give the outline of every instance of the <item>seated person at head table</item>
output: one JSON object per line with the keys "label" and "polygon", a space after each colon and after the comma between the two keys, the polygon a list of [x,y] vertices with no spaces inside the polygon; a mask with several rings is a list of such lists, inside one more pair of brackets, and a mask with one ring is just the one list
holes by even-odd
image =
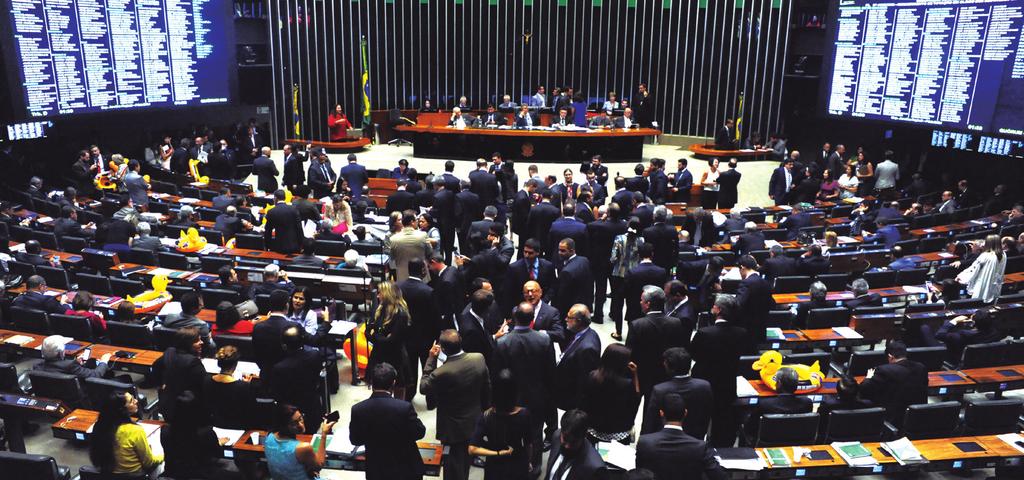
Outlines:
{"label": "seated person at head table", "polygon": [[529,106],[525,105],[522,105],[515,117],[515,126],[518,128],[522,128],[540,126],[540,121],[537,114],[529,110]]}
{"label": "seated person at head table", "polygon": [[480,118],[481,125],[486,127],[489,126],[501,126],[506,124],[506,118],[504,114],[497,111],[493,104],[488,104],[486,113],[483,114]]}
{"label": "seated person at head table", "polygon": [[606,112],[602,112],[597,115],[591,118],[587,125],[591,128],[612,128],[614,125],[614,120],[610,113]]}
{"label": "seated person at head table", "polygon": [[639,127],[639,124],[633,114],[633,109],[626,107],[623,111],[623,116],[615,119],[614,122],[614,128],[630,128]]}
{"label": "seated person at head table", "polygon": [[620,109],[620,105],[617,99],[617,93],[611,90],[608,94],[608,99],[603,103],[602,107],[602,111],[606,113],[609,117],[616,110]]}
{"label": "seated person at head table", "polygon": [[430,99],[425,99],[419,111],[419,112],[424,113],[433,113],[438,111],[437,107],[434,105]]}
{"label": "seated person at head table", "polygon": [[498,109],[504,112],[505,111],[511,112],[515,110],[518,105],[514,102],[512,102],[510,95],[505,94],[503,97],[502,102],[498,105]]}
{"label": "seated person at head table", "polygon": [[458,128],[465,128],[473,125],[475,118],[469,114],[463,114],[461,108],[455,107],[452,111],[448,124],[450,126]]}
{"label": "seated person at head table", "polygon": [[564,128],[569,127],[574,125],[573,117],[570,115],[568,107],[563,107],[558,110],[557,115],[551,122],[551,126],[557,128]]}

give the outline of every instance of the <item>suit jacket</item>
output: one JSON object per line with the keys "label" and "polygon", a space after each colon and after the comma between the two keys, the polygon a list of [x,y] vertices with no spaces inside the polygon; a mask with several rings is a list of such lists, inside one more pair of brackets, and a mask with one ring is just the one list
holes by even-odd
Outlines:
{"label": "suit jacket", "polygon": [[678,201],[689,202],[691,197],[691,190],[693,183],[693,174],[687,169],[681,171],[677,171],[675,178],[675,187],[677,190],[675,199]]}
{"label": "suit jacket", "polygon": [[810,215],[804,212],[800,212],[791,215],[782,220],[779,224],[780,227],[787,229],[787,240],[794,240],[798,238],[800,233],[800,229],[802,228],[811,226],[811,220]]}
{"label": "suit jacket", "polygon": [[[561,461],[570,461],[571,465],[564,480],[590,480],[603,478],[603,473],[605,469],[605,463],[588,438],[583,439],[582,450],[570,459],[564,457]],[[543,480],[562,480],[553,478],[555,464],[561,455],[561,442],[556,440],[560,438],[560,430],[556,430],[552,437],[551,447]]]}
{"label": "suit jacket", "polygon": [[480,119],[481,125],[496,125],[501,126],[506,124],[506,118],[504,114],[499,112],[495,112],[493,113],[484,113],[479,117]]}
{"label": "suit jacket", "polygon": [[365,166],[355,163],[350,163],[341,168],[338,180],[340,191],[340,182],[344,178],[352,192],[353,199],[362,198],[364,186],[368,181],[368,177]]}
{"label": "suit jacket", "polygon": [[497,341],[492,360],[492,375],[506,368],[510,369],[518,386],[518,396],[517,405],[525,406],[530,412],[536,412],[535,424],[543,421],[544,413],[554,409],[554,403],[551,396],[555,383],[555,353],[552,339],[543,333],[527,328],[523,329],[516,327]]}
{"label": "suit jacket", "polygon": [[[472,221],[467,225],[461,227],[460,230],[467,233],[467,236],[472,239],[473,237],[485,238],[489,235],[489,231],[492,225],[498,224],[495,221],[485,218],[481,220]],[[467,256],[477,252],[475,249],[467,249]],[[471,193],[469,192],[461,192],[460,195],[464,193]]]}
{"label": "suit jacket", "polygon": [[852,311],[858,307],[864,306],[866,307],[883,306],[882,297],[877,293],[872,292],[867,294],[853,298],[844,302],[845,306]]}
{"label": "suit jacket", "polygon": [[313,418],[318,418],[324,414],[325,407],[323,403],[322,384],[320,373],[323,369],[323,355],[319,349],[304,346],[301,350],[285,354],[271,369],[272,375],[268,382],[272,396],[279,404],[286,403],[298,407],[303,414]]}
{"label": "suit jacket", "polygon": [[138,206],[144,206],[148,205],[148,185],[143,176],[133,171],[129,171],[124,178],[124,184],[133,205]]}
{"label": "suit jacket", "polygon": [[229,195],[219,195],[213,198],[211,201],[213,208],[219,210],[224,211],[229,206],[236,205],[236,199],[233,195],[227,194]]}
{"label": "suit jacket", "polygon": [[529,193],[524,190],[519,190],[514,196],[511,208],[510,225],[512,232],[519,236],[524,235],[527,231],[527,221],[533,202]]}
{"label": "suit jacket", "polygon": [[667,200],[668,194],[668,177],[662,170],[658,169],[652,172],[649,176],[650,187],[649,185],[648,195],[654,203],[659,204],[663,203]]}
{"label": "suit jacket", "polygon": [[466,442],[472,437],[477,421],[482,412],[490,404],[490,382],[487,364],[483,356],[477,353],[467,352],[447,359],[439,368],[437,357],[430,357],[423,369],[423,375],[420,382],[420,390],[437,409],[436,438],[444,444],[456,444]]}
{"label": "suit jacket", "polygon": [[810,257],[802,257],[797,260],[798,264],[797,268],[799,275],[815,276],[821,274],[828,274],[830,267],[830,261],[828,257],[822,256],[812,256]]}
{"label": "suit jacket", "polygon": [[551,225],[549,231],[549,242],[547,246],[548,257],[550,261],[556,264],[560,263],[560,259],[558,255],[558,245],[564,238],[572,238],[575,243],[575,250],[581,254],[587,252],[588,246],[587,228],[586,224],[573,217],[562,217],[554,221]]}
{"label": "suit jacket", "polygon": [[716,403],[731,402],[736,399],[736,378],[738,370],[739,357],[753,351],[753,345],[746,329],[730,322],[717,322],[709,326],[699,329],[691,341],[689,350],[695,363],[692,370],[694,377],[707,380],[711,385],[714,398]]}
{"label": "suit jacket", "polygon": [[724,125],[719,129],[717,131],[715,137],[715,145],[717,149],[726,150],[730,150],[735,149],[736,145],[735,140],[735,131]]}
{"label": "suit jacket", "polygon": [[564,351],[556,366],[554,392],[553,392],[556,404],[559,409],[566,410],[580,407],[582,400],[581,396],[590,373],[600,367],[601,344],[599,336],[593,329],[588,328],[584,331],[574,334],[568,331],[570,338]]}
{"label": "suit jacket", "polygon": [[626,189],[632,192],[641,192],[646,196],[650,188],[650,183],[647,177],[639,176],[634,176],[626,178]]}
{"label": "suit jacket", "polygon": [[463,280],[457,269],[453,267],[446,267],[430,284],[434,292],[436,304],[442,317],[442,329],[456,328],[456,317],[462,310],[465,305],[465,288]]}
{"label": "suit jacket", "polygon": [[653,225],[643,230],[643,235],[645,242],[651,244],[654,248],[654,263],[669,271],[678,263],[678,236],[675,226],[661,222]]}
{"label": "suit jacket", "polygon": [[[465,124],[466,127],[471,127],[475,124],[476,118],[472,115],[467,113],[463,113],[458,117],[453,117],[449,119],[448,124],[450,126],[456,126],[459,118],[461,118]],[[469,108],[467,107],[464,109],[469,110]]]}
{"label": "suit jacket", "polygon": [[74,376],[81,380],[88,378],[103,378],[109,369],[108,364],[104,363],[97,364],[96,368],[89,368],[79,364],[75,358],[55,359],[47,359],[33,366],[33,370],[37,370]]}
{"label": "suit jacket", "polygon": [[[506,271],[506,276],[502,285],[504,290],[501,301],[503,312],[510,312],[522,299],[522,288],[525,283],[530,280],[530,269],[524,257],[510,264]],[[536,279],[545,293],[545,297],[550,297],[555,291],[556,276],[554,264],[544,258],[538,258],[538,274]]]}
{"label": "suit jacket", "polygon": [[626,232],[627,225],[623,221],[616,219],[609,220],[599,220],[587,224],[588,248],[586,255],[588,258],[595,276],[606,275],[610,272],[611,266],[608,260],[610,257],[615,237]]}
{"label": "suit jacket", "polygon": [[552,193],[557,193],[561,199],[563,203],[569,199],[575,200],[578,198],[580,191],[580,185],[575,182],[567,186],[565,183],[558,183],[552,186],[551,189]]}
{"label": "suit jacket", "polygon": [[[220,231],[223,235],[225,240],[232,238],[242,230],[243,226],[240,219],[236,216],[231,216],[225,213],[222,213],[216,217],[214,227],[215,230]],[[136,248],[134,243],[132,248]]]}
{"label": "suit jacket", "polygon": [[425,427],[418,417],[412,404],[382,392],[373,392],[369,398],[352,406],[350,418],[349,434],[352,445],[366,445],[366,479],[371,480],[401,480],[420,479],[423,475],[423,462],[416,442],[425,435]]}
{"label": "suit jacket", "polygon": [[553,297],[553,306],[559,311],[564,319],[572,305],[579,303],[585,305],[592,305],[594,292],[592,276],[589,263],[586,258],[576,255],[557,272],[558,286]]}
{"label": "suit jacket", "polygon": [[458,330],[462,339],[463,349],[467,352],[482,354],[490,366],[495,345],[495,340],[486,327],[487,319],[487,311],[481,315],[484,324],[477,320],[473,314],[470,305],[458,314]]}
{"label": "suit jacket", "polygon": [[827,167],[830,171],[833,178],[838,178],[845,170],[846,161],[842,158],[838,152],[834,151],[829,155],[827,162]]}
{"label": "suit jacket", "polygon": [[389,240],[390,246],[390,255],[396,267],[396,278],[399,283],[408,278],[408,262],[413,259],[419,259],[425,263],[428,256],[432,253],[432,249],[427,241],[427,233],[410,227],[404,227],[402,230],[392,235]]}
{"label": "suit jacket", "polygon": [[52,314],[65,314],[67,310],[54,296],[47,295],[34,291],[28,291],[16,297],[12,302],[10,306],[42,311]]}
{"label": "suit jacket", "polygon": [[441,175],[445,185],[445,189],[454,192],[459,192],[461,189],[461,181],[458,177],[448,172],[446,172]]}
{"label": "suit jacket", "polygon": [[284,357],[284,351],[281,344],[281,336],[284,330],[293,323],[283,316],[277,315],[271,315],[265,321],[255,324],[253,328],[252,339],[254,355],[261,372],[270,372],[273,366]]}
{"label": "suit jacket", "polygon": [[301,219],[298,211],[294,206],[281,202],[268,211],[265,216],[267,222],[264,233],[265,242],[270,250],[280,253],[288,254],[300,251],[304,236],[301,224]]}
{"label": "suit jacket", "polygon": [[759,272],[766,281],[770,284],[777,278],[781,276],[790,276],[797,275],[798,269],[798,263],[796,259],[781,254],[780,256],[768,258],[761,267]]}
{"label": "suit jacket", "polygon": [[607,115],[600,114],[595,116],[591,118],[589,122],[589,126],[593,128],[600,127],[613,127],[614,123],[613,119]]}
{"label": "suit jacket", "polygon": [[321,219],[321,211],[319,205],[313,201],[305,198],[294,198],[292,204],[299,212],[300,218],[303,222],[307,221],[311,221],[319,223]]}
{"label": "suit jacket", "polygon": [[529,120],[520,113],[516,113],[515,117],[515,126],[519,128],[524,128],[528,126],[540,126],[540,120],[536,113],[532,112],[528,112]]}
{"label": "suit jacket", "polygon": [[[337,181],[338,177],[334,171],[330,162],[326,162],[322,165],[317,161],[313,161],[308,168],[307,176],[309,185],[312,190],[315,198],[322,198],[330,194],[334,189],[335,182]],[[326,166],[326,175],[323,173]]]}
{"label": "suit jacket", "polygon": [[668,316],[660,312],[650,312],[645,316],[631,321],[626,344],[631,350],[631,360],[636,364],[641,393],[647,395],[655,385],[669,379],[663,366],[662,357],[665,350],[674,347],[686,347],[689,343],[689,338],[685,338],[685,332],[681,321],[674,317]]}
{"label": "suit jacket", "polygon": [[388,196],[385,209],[389,214],[396,211],[401,212],[408,210],[418,211],[416,203],[416,199],[414,194],[405,190],[398,190]]}
{"label": "suit jacket", "polygon": [[278,189],[278,182],[276,178],[279,173],[276,166],[273,161],[269,158],[261,155],[253,160],[252,173],[258,177],[258,189],[268,193],[272,193]]}
{"label": "suit jacket", "polygon": [[739,305],[739,312],[737,316],[740,325],[746,328],[755,342],[763,341],[766,335],[765,322],[769,311],[775,304],[772,296],[770,284],[757,273],[753,273],[739,283],[737,294],[737,301]]}
{"label": "suit jacket", "polygon": [[[295,186],[305,184],[305,173],[303,167],[305,159],[301,154],[293,153],[285,158],[284,162],[282,183],[287,186]],[[313,163],[318,165],[318,162]]]}
{"label": "suit jacket", "polygon": [[759,231],[740,235],[733,247],[733,251],[735,251],[738,256],[744,255],[756,250],[763,250],[765,247],[765,239],[764,234]]}
{"label": "suit jacket", "polygon": [[[771,195],[777,205],[784,203],[787,192],[791,185],[787,185],[785,167],[777,167],[772,173],[769,183],[769,195]],[[790,176],[792,181],[795,177],[795,173],[791,172]]]}
{"label": "suit jacket", "polygon": [[720,173],[718,181],[720,187],[719,194],[719,208],[733,208],[736,204],[738,200],[738,184],[741,178],[741,173],[734,169],[728,169]]}
{"label": "suit jacket", "polygon": [[[712,449],[703,441],[690,435],[682,430],[674,428],[664,428],[652,433],[641,435],[637,444],[636,467],[651,470],[657,479],[700,480],[706,478],[712,480],[724,480],[730,477],[716,460]],[[689,413],[684,421],[684,427],[689,424],[690,418]]]}
{"label": "suit jacket", "polygon": [[470,173],[469,178],[471,184],[470,190],[478,195],[480,199],[480,204],[485,207],[489,205],[497,205],[500,194],[497,178],[495,175],[481,170],[477,170]]}
{"label": "suit jacket", "polygon": [[441,231],[454,231],[457,226],[455,220],[456,201],[455,194],[446,188],[445,189],[434,192],[433,203],[430,212],[433,218],[438,222],[438,226]]}
{"label": "suit jacket", "polygon": [[76,221],[69,218],[59,218],[53,224],[53,233],[59,238],[67,236],[83,238],[93,237],[93,233],[83,230],[82,225]]}
{"label": "suit jacket", "polygon": [[860,387],[860,396],[875,403],[875,405],[886,408],[886,417],[897,425],[901,424],[907,406],[914,404],[927,403],[928,375],[927,368],[923,364],[907,359],[898,362],[882,365],[876,368],[872,377],[864,380]]}
{"label": "suit jacket", "polygon": [[[483,206],[480,201],[480,197],[475,193],[468,190],[464,190],[455,194],[455,219],[462,234],[471,235],[470,229],[473,223],[483,218]],[[465,248],[461,245],[468,256],[474,252],[472,248]],[[487,233],[485,229],[482,233],[486,237]],[[486,228],[489,228],[489,223]]]}
{"label": "suit jacket", "polygon": [[560,216],[560,212],[558,207],[548,202],[540,202],[532,207],[528,216],[527,223],[527,231],[529,237],[538,240],[543,248],[549,248],[550,229],[553,223]]}
{"label": "suit jacket", "polygon": [[654,386],[645,408],[641,430],[642,434],[658,432],[664,426],[664,422],[660,415],[659,411],[663,405],[665,397],[669,394],[676,394],[681,396],[685,403],[687,413],[684,422],[684,431],[689,435],[697,439],[703,439],[706,434],[714,406],[714,399],[710,384],[705,380],[688,376],[671,378]]}
{"label": "suit jacket", "polygon": [[811,399],[806,396],[801,396],[790,394],[780,394],[773,397],[766,397],[759,400],[747,420],[744,427],[747,433],[753,437],[757,437],[759,423],[761,416],[765,414],[793,414],[808,413],[812,412],[813,406]]}
{"label": "suit jacket", "polygon": [[[618,117],[614,118],[613,122],[615,128],[626,128],[625,123],[626,116],[621,116],[623,117]],[[630,119],[631,123],[630,128],[639,128],[640,124],[637,118],[635,116]]]}
{"label": "suit jacket", "polygon": [[425,353],[437,338],[441,330],[449,327],[442,324],[441,316],[436,297],[432,288],[421,280],[408,277],[403,281],[399,282],[398,286],[409,308],[410,316],[410,324],[407,339],[407,350],[410,357]]}
{"label": "suit jacket", "polygon": [[[710,217],[699,220],[699,226],[697,219],[692,216],[687,216],[683,223],[683,228],[688,231],[690,238],[690,242],[697,246],[703,247],[707,247],[715,243],[717,239],[717,231],[713,221]],[[696,235],[698,229],[702,232],[698,243]]]}
{"label": "suit jacket", "polygon": [[662,288],[667,280],[668,276],[667,270],[653,263],[640,263],[626,273],[622,287],[621,286],[626,303],[626,312],[624,317],[627,322],[631,321],[644,315],[641,309],[640,299],[643,288],[648,285],[652,285]]}

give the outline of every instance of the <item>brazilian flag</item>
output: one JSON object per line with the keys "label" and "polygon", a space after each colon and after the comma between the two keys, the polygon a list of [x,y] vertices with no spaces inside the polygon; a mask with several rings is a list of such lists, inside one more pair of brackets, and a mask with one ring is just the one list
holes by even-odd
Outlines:
{"label": "brazilian flag", "polygon": [[294,136],[296,138],[301,138],[300,128],[301,124],[301,120],[299,106],[299,91],[300,89],[298,84],[293,84],[293,114]]}
{"label": "brazilian flag", "polygon": [[361,79],[362,83],[362,102],[363,106],[362,115],[362,127],[366,128],[371,126],[371,114],[369,76],[368,62],[367,45],[367,41],[364,36],[361,41],[362,75]]}

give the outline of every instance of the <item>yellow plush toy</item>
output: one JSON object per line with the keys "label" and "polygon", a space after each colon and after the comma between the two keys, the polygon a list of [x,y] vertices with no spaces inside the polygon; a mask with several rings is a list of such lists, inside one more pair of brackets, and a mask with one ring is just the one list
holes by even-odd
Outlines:
{"label": "yellow plush toy", "polygon": [[[292,192],[288,189],[284,189],[285,195],[284,203],[291,204],[293,197]],[[265,208],[263,213],[264,217],[262,221],[262,224],[265,228],[266,224],[266,215],[275,205],[271,204]]]}
{"label": "yellow plush toy", "polygon": [[189,170],[191,175],[196,182],[204,184],[209,184],[209,176],[200,176],[198,169],[198,165],[203,161],[196,159],[189,159]]}
{"label": "yellow plush toy", "polygon": [[799,380],[797,393],[806,393],[818,390],[821,386],[824,376],[817,361],[811,366],[800,364],[786,365],[782,365],[782,355],[777,351],[771,350],[763,353],[759,359],[753,363],[752,369],[760,372],[761,379],[771,390],[776,390],[776,373],[782,368],[790,368],[797,372]]}
{"label": "yellow plush toy", "polygon": [[176,248],[179,252],[188,253],[196,252],[204,248],[207,244],[206,238],[199,235],[198,231],[194,227],[188,229],[187,233],[184,231],[180,232],[180,237],[177,242]]}
{"label": "yellow plush toy", "polygon": [[168,302],[172,300],[172,295],[166,289],[169,282],[168,277],[164,275],[153,276],[151,284],[153,289],[136,296],[127,295],[126,300],[135,304],[135,314],[141,314],[150,313],[158,311]]}

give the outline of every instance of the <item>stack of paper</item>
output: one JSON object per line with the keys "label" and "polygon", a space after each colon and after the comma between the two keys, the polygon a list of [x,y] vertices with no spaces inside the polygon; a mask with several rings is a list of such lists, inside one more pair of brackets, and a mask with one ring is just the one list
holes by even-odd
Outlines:
{"label": "stack of paper", "polygon": [[598,452],[606,463],[613,465],[627,471],[634,469],[636,460],[636,452],[632,447],[616,442],[599,442],[596,447]]}
{"label": "stack of paper", "polygon": [[927,463],[927,461],[908,438],[904,437],[894,441],[886,442],[881,443],[881,448],[891,454],[897,461],[901,465]]}
{"label": "stack of paper", "polygon": [[925,294],[930,293],[926,287],[910,285],[906,285],[902,288],[909,294]]}
{"label": "stack of paper", "polygon": [[179,314],[182,312],[182,308],[180,302],[171,301],[166,303],[157,314],[161,317],[174,314]]}
{"label": "stack of paper", "polygon": [[778,241],[769,239],[765,239],[764,244],[766,249],[769,249],[775,246],[781,246],[781,245]]}
{"label": "stack of paper", "polygon": [[859,339],[863,338],[863,336],[850,327],[833,327],[832,329],[836,334],[840,335],[844,338],[849,339]]}
{"label": "stack of paper", "polygon": [[17,345],[18,346],[22,346],[29,342],[33,341],[33,338],[28,336],[22,335],[14,335],[4,340],[4,343],[9,344]]}
{"label": "stack of paper", "polygon": [[215,435],[219,438],[228,438],[226,445],[235,445],[245,432],[244,430],[222,429],[224,428],[213,427]]}
{"label": "stack of paper", "polygon": [[834,442],[830,445],[848,465],[856,467],[877,465],[877,461],[872,456],[869,450],[863,446],[860,442]]}
{"label": "stack of paper", "polygon": [[738,398],[756,397],[760,396],[757,391],[750,383],[747,379],[742,376],[737,376],[736,383],[737,390],[736,390]]}
{"label": "stack of paper", "polygon": [[[327,442],[326,451],[330,453],[341,455],[356,455],[356,447],[350,443],[347,433],[328,435]],[[318,434],[313,435],[312,444],[314,451],[319,447],[320,435]]]}
{"label": "stack of paper", "polygon": [[348,335],[350,331],[357,327],[357,324],[353,322],[342,320],[339,320],[332,322],[331,327],[328,333],[331,335],[343,336]]}
{"label": "stack of paper", "polygon": [[716,459],[724,469],[729,470],[759,471],[764,469],[767,466],[764,460],[758,456],[756,451],[751,448],[724,448],[717,451]]}

